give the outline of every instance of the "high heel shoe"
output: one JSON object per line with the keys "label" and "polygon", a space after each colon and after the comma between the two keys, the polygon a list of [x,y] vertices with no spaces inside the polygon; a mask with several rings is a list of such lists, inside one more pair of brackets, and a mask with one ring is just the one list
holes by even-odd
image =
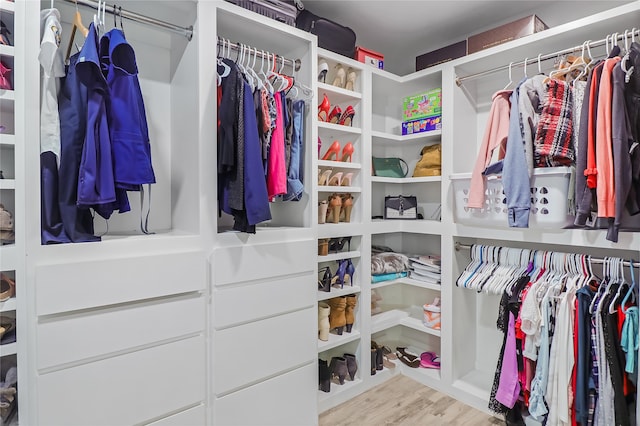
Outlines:
{"label": "high heel shoe", "polygon": [[326,94],[323,94],[323,99],[321,103],[318,107],[318,120],[324,122],[328,121],[328,116],[330,108],[331,107],[330,102]]}
{"label": "high heel shoe", "polygon": [[341,251],[344,247],[345,243],[348,243],[348,251],[350,251],[350,242],[352,237],[350,235],[349,237],[333,238],[332,237],[329,241],[329,246],[328,248],[329,252],[333,252],[337,253]]}
{"label": "high heel shoe", "polygon": [[9,38],[9,34],[11,34],[11,33],[8,28],[5,24],[4,22],[0,21],[0,44],[11,46],[12,44]]}
{"label": "high heel shoe", "polygon": [[329,337],[330,324],[329,319],[330,312],[330,308],[328,304],[324,302],[320,302],[318,305],[318,336],[319,340],[324,341],[328,341]]}
{"label": "high heel shoe", "polygon": [[351,333],[351,331],[355,321],[355,317],[354,313],[357,302],[357,297],[354,293],[346,296],[346,302],[345,315],[346,323],[345,325],[347,333]]}
{"label": "high heel shoe", "polygon": [[320,156],[321,149],[322,145],[322,142],[320,137],[318,137],[318,156]]}
{"label": "high heel shoe", "polygon": [[325,392],[330,392],[331,374],[327,361],[319,358],[319,390]]}
{"label": "high heel shoe", "polygon": [[336,161],[338,156],[339,155],[341,146],[340,147],[340,142],[336,141],[333,142],[333,143],[325,153],[323,157],[322,156],[322,160],[332,160]]}
{"label": "high heel shoe", "polygon": [[318,81],[321,82],[326,83],[326,76],[328,72],[329,68],[328,63],[324,60],[320,60],[318,64]]}
{"label": "high heel shoe", "polygon": [[327,200],[323,200],[318,203],[318,223],[321,224],[325,224],[328,210],[328,202]]}
{"label": "high heel shoe", "polygon": [[318,242],[318,255],[321,256],[325,256],[329,254],[330,239],[319,239]]}
{"label": "high heel shoe", "polygon": [[348,374],[347,360],[343,357],[333,357],[330,362],[329,369],[331,373],[333,379],[337,379],[340,385],[343,385],[345,379]]}
{"label": "high heel shoe", "polygon": [[7,67],[1,61],[0,63],[0,89],[9,90],[13,90],[11,83],[8,77],[9,73],[13,70]]}
{"label": "high heel shoe", "polygon": [[354,152],[354,148],[353,144],[350,142],[343,147],[342,152],[341,161],[344,162],[352,162],[352,156]]}
{"label": "high heel shoe", "polygon": [[345,82],[346,76],[345,71],[341,64],[337,63],[335,67],[336,71],[334,79],[332,85],[337,87],[344,88],[345,86]]}
{"label": "high heel shoe", "polygon": [[[341,194],[341,201],[342,199],[341,208],[341,215],[340,220],[349,223],[350,221],[351,213],[353,205],[353,197],[350,193]],[[342,217],[344,212],[344,220]]]}
{"label": "high heel shoe", "polygon": [[355,267],[350,259],[347,259],[346,263],[344,280],[346,281],[348,279],[350,286],[353,286],[353,283],[355,271]]}
{"label": "high heel shoe", "polygon": [[336,105],[331,111],[329,115],[327,120],[329,123],[336,124],[340,123],[341,120],[343,115],[340,107]]}
{"label": "high heel shoe", "polygon": [[323,186],[328,185],[329,179],[331,175],[333,169],[329,169],[322,171],[320,168],[318,172],[319,177],[318,180],[318,184],[319,186]]}
{"label": "high heel shoe", "polygon": [[343,288],[344,284],[345,277],[347,269],[347,261],[343,259],[338,261],[338,267],[335,273],[331,279],[331,285],[336,287]]}
{"label": "high heel shoe", "polygon": [[342,199],[340,195],[334,192],[329,198],[329,208],[326,221],[328,222],[330,221],[334,223],[339,223],[340,218],[340,214],[342,207]]}
{"label": "high heel shoe", "polygon": [[357,75],[355,71],[350,67],[349,66],[347,73],[346,80],[345,89],[348,90],[354,91],[356,79],[357,79]]}
{"label": "high heel shoe", "polygon": [[346,353],[342,356],[346,359],[348,373],[351,380],[352,381],[354,381],[356,372],[358,368],[356,358],[357,357],[353,354]]}
{"label": "high heel shoe", "polygon": [[351,186],[353,174],[353,172],[350,172],[343,175],[340,185],[343,186]]}
{"label": "high heel shoe", "polygon": [[352,126],[352,122],[355,115],[355,111],[352,106],[348,106],[347,108],[342,114],[338,122],[338,124],[348,126]]}
{"label": "high heel shoe", "polygon": [[342,335],[343,330],[346,323],[345,313],[346,301],[346,296],[340,296],[334,298],[328,299],[326,302],[330,307],[329,319],[330,323],[330,331],[334,330],[338,335]]}
{"label": "high heel shoe", "polygon": [[336,172],[329,180],[328,185],[331,186],[341,186],[343,172]]}
{"label": "high heel shoe", "polygon": [[319,273],[323,273],[323,275],[322,279],[318,280],[318,290],[321,291],[326,292],[330,292],[331,287],[332,275],[331,271],[329,267],[324,267],[326,268],[323,268],[318,271]]}

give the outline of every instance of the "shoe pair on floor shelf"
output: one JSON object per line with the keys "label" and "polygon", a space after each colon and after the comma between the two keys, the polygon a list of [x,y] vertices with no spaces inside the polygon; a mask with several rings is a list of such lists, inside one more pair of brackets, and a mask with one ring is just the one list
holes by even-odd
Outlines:
{"label": "shoe pair on floor shelf", "polygon": [[331,110],[331,104],[326,94],[324,94],[322,102],[318,107],[318,119],[319,121],[348,126],[351,126],[355,115],[355,109],[350,105],[343,112],[337,104]]}
{"label": "shoe pair on floor shelf", "polygon": [[342,357],[333,357],[328,365],[327,360],[319,359],[319,390],[326,392],[330,392],[331,382],[342,385],[344,384],[346,378],[349,377],[351,381],[354,381],[356,373],[358,369],[356,358],[354,354],[345,353]]}
{"label": "shoe pair on floor shelf", "polygon": [[352,172],[345,173],[341,172],[337,172],[332,175],[333,170],[331,169],[321,170],[323,169],[318,169],[318,173],[319,177],[318,184],[320,186],[351,186],[353,176]]}
{"label": "shoe pair on floor shelf", "polygon": [[348,236],[349,237],[327,238],[323,238],[318,240],[318,255],[325,256],[332,252],[335,253],[341,252],[346,244],[348,248],[347,251],[350,251],[350,244],[352,237]]}
{"label": "shoe pair on floor shelf", "polygon": [[[340,153],[341,147],[340,142],[336,140],[332,144],[326,152],[322,158],[322,160],[338,161],[345,162],[352,162],[352,156],[354,152],[354,147],[352,143],[348,142],[342,149],[342,154],[340,157]],[[322,142],[319,137],[319,154],[321,148]]]}
{"label": "shoe pair on floor shelf", "polygon": [[351,333],[355,318],[354,314],[357,303],[357,297],[354,293],[346,296],[341,296],[329,299],[325,302],[319,302],[318,307],[318,336],[321,341],[328,341],[330,331],[334,331],[338,335],[342,335],[345,328],[347,333]]}
{"label": "shoe pair on floor shelf", "polygon": [[429,351],[422,352],[420,356],[417,355],[417,351],[407,347],[396,347],[396,356],[406,365],[412,368],[418,368],[418,367],[434,369],[440,369],[440,361],[439,357],[435,352]]}
{"label": "shoe pair on floor shelf", "polygon": [[371,340],[371,375],[375,375],[376,371],[380,371],[384,368],[392,369],[395,368],[395,363],[390,361],[397,359],[396,354],[388,347],[384,345],[378,345],[375,341]]}
{"label": "shoe pair on floor shelf", "polygon": [[[331,85],[353,91],[355,87],[357,76],[356,72],[350,67],[345,71],[342,65],[339,63],[334,66],[335,72],[334,79]],[[325,83],[329,69],[328,63],[321,59],[318,64],[318,81]]]}
{"label": "shoe pair on floor shelf", "polygon": [[338,267],[333,275],[329,266],[320,269],[318,273],[323,273],[322,279],[318,281],[318,290],[320,291],[329,292],[332,286],[343,288],[345,283],[349,283],[352,287],[355,273],[355,268],[351,260],[352,259],[342,259],[337,261]]}
{"label": "shoe pair on floor shelf", "polygon": [[328,197],[328,200],[323,200],[319,202],[318,219],[318,224],[323,224],[329,222],[335,223],[344,222],[350,222],[351,213],[353,205],[353,197],[351,193],[341,193],[343,194],[334,193]]}

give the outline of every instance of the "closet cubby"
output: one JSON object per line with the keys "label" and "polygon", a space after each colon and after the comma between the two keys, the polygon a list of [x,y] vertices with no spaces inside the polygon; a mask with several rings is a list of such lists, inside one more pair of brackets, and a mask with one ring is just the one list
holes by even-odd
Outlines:
{"label": "closet cubby", "polygon": [[368,374],[368,363],[363,360],[363,357],[367,356],[368,352],[359,340],[348,342],[339,346],[328,349],[322,349],[318,354],[318,358],[326,361],[330,366],[332,357],[343,357],[344,353],[356,355],[357,370],[353,382],[347,374],[347,376],[342,386],[336,378],[332,378],[330,386],[330,392],[326,392],[318,390],[318,403],[321,409],[332,399],[338,395],[352,397],[359,393],[359,388],[363,383],[366,374]]}

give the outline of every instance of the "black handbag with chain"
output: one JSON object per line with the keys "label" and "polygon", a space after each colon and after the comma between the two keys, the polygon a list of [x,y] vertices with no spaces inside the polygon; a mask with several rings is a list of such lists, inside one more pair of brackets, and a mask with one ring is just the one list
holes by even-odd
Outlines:
{"label": "black handbag with chain", "polygon": [[414,196],[404,196],[401,195],[397,196],[386,196],[385,198],[384,219],[418,219],[417,208],[417,198]]}

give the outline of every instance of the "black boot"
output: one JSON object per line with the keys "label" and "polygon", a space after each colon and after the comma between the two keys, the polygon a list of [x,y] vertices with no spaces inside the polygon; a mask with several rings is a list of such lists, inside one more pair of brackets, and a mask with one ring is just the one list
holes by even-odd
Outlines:
{"label": "black boot", "polygon": [[376,349],[372,347],[371,350],[371,375],[375,375],[376,373],[376,367],[377,353]]}
{"label": "black boot", "polygon": [[340,385],[343,385],[345,379],[348,374],[347,362],[344,357],[332,357],[329,368],[332,376],[332,378],[337,378]]}
{"label": "black boot", "polygon": [[326,392],[330,392],[331,374],[326,360],[319,359],[319,390]]}
{"label": "black boot", "polygon": [[355,375],[357,371],[358,368],[356,358],[354,354],[350,354],[346,353],[345,352],[344,357],[346,360],[347,368],[350,379],[352,382],[355,378]]}

